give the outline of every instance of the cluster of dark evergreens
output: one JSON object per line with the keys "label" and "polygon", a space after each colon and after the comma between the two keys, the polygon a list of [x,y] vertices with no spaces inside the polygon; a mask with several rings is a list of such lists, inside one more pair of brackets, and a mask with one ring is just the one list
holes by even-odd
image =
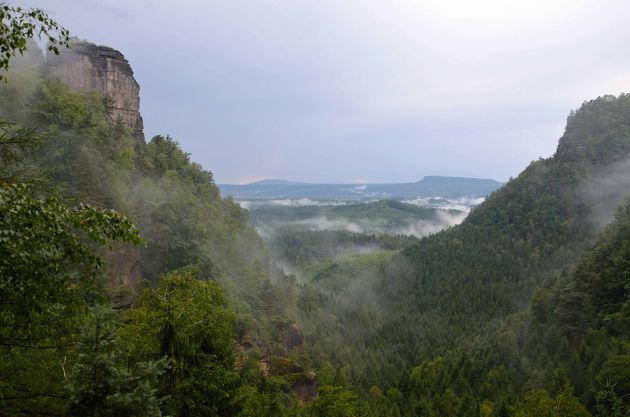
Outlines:
{"label": "cluster of dark evergreens", "polygon": [[294,230],[290,227],[279,228],[278,234],[268,241],[277,259],[283,259],[296,266],[306,264],[324,259],[376,251],[381,250],[400,250],[418,239],[412,236],[398,235],[376,235],[337,230],[310,231]]}
{"label": "cluster of dark evergreens", "polygon": [[[148,143],[139,142],[120,121],[111,120],[108,99],[97,94],[72,92],[60,82],[42,79],[35,66],[14,71],[0,88],[0,374],[0,415],[189,416],[590,416],[627,416],[630,397],[630,207],[625,202],[630,152],[630,96],[604,97],[586,103],[571,116],[555,157],[537,161],[471,213],[463,224],[421,240],[334,232],[290,232],[278,240],[276,250],[300,269],[304,283],[273,268],[263,242],[247,223],[247,213],[229,199],[221,198],[209,172],[194,164],[170,137],[157,136]],[[41,27],[49,31],[54,48],[68,36],[39,11],[25,11],[1,4],[0,22],[13,30],[0,32],[2,66],[26,47],[26,40]],[[376,252],[338,257],[329,248],[377,245]],[[306,405],[300,403],[312,373],[319,383],[318,397]],[[407,210],[390,201],[351,210]],[[301,327],[306,342],[293,344],[295,323]]]}

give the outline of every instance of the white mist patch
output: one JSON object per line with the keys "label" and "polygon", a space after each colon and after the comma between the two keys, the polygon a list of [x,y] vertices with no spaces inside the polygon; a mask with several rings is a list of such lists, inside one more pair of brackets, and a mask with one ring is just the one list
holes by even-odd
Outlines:
{"label": "white mist patch", "polygon": [[353,193],[363,199],[384,199],[390,196],[387,192],[376,192],[368,190],[368,185],[358,185],[348,188],[341,188],[340,191]]}
{"label": "white mist patch", "polygon": [[285,199],[253,200],[239,200],[238,202],[241,206],[241,207],[249,210],[264,207],[274,206],[285,207],[289,207],[326,206],[339,206],[348,204],[348,201],[334,200],[316,200],[309,198],[298,198],[296,199]]}
{"label": "white mist patch", "polygon": [[377,245],[354,245],[352,246],[338,246],[335,248],[336,258],[342,258],[347,256],[360,255],[366,255],[374,253],[383,250]]}
{"label": "white mist patch", "polygon": [[357,219],[349,220],[341,218],[331,218],[324,216],[320,216],[301,220],[290,223],[291,225],[298,226],[303,230],[314,231],[346,231],[356,233],[379,235],[403,235],[414,236],[419,238],[431,235],[458,224],[462,222],[467,216],[467,212],[461,212],[437,211],[434,219],[428,220],[410,220],[394,224],[384,219],[373,219],[367,220]]}
{"label": "white mist patch", "polygon": [[365,233],[364,229],[360,224],[342,219],[332,219],[324,216],[320,216],[292,222],[292,224],[302,226],[307,230],[314,231],[337,230],[342,230],[357,233]]}
{"label": "white mist patch", "polygon": [[450,227],[457,225],[464,221],[467,216],[467,212],[460,211],[455,213],[446,211],[437,211],[437,218],[432,221],[418,221],[410,222],[405,226],[391,228],[386,232],[387,234],[402,235],[411,235],[419,238],[428,236],[439,232]]}
{"label": "white mist patch", "polygon": [[588,182],[581,184],[578,188],[578,194],[584,202],[589,206],[591,211],[590,220],[596,227],[601,228],[612,221],[619,206],[630,198],[630,158],[622,161],[605,168],[592,177]]}
{"label": "white mist patch", "polygon": [[[318,232],[325,231],[340,231],[381,236],[386,235],[405,235],[420,238],[434,234],[461,223],[466,217],[472,208],[482,203],[485,197],[472,196],[453,198],[420,196],[414,199],[403,202],[431,209],[432,213],[409,207],[407,212],[387,203],[371,207],[366,206],[380,200],[322,200],[303,198],[245,200],[241,202],[242,206],[251,210],[253,217],[257,216],[258,210],[266,210],[262,216],[255,221],[256,231],[266,240],[271,240],[279,233],[284,233],[288,228],[293,230]],[[334,206],[346,206],[350,209],[328,209]],[[274,206],[286,211],[274,212]],[[314,207],[303,212],[302,207]],[[293,212],[286,208],[294,208]],[[369,207],[365,211],[362,207]]]}
{"label": "white mist patch", "polygon": [[275,258],[272,262],[275,266],[281,270],[286,275],[293,275],[300,280],[303,278],[301,273],[298,269],[288,262],[282,260],[276,259]]}
{"label": "white mist patch", "polygon": [[434,197],[422,197],[420,196],[414,199],[402,200],[403,203],[411,204],[423,207],[433,208],[437,208],[445,210],[456,210],[464,212],[468,212],[473,208],[481,204],[485,201],[486,197],[471,196],[467,196],[456,198]]}

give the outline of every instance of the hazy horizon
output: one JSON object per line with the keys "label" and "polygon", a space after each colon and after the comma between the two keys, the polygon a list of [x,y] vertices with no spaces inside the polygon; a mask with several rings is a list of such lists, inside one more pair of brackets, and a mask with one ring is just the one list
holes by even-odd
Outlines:
{"label": "hazy horizon", "polygon": [[42,7],[77,37],[120,50],[130,62],[141,87],[141,107],[147,139],[156,134],[170,134],[222,184],[241,184],[268,178],[315,183],[384,183],[415,182],[428,174],[504,180],[521,172],[532,160],[553,154],[570,110],[578,108],[582,102],[606,94],[618,94],[630,87],[630,52],[626,46],[630,4],[619,0],[608,1],[605,8],[595,2],[562,0],[522,2],[490,0],[476,2],[428,0],[420,4],[401,0],[382,2],[376,0],[318,1],[254,0],[174,3],[161,0],[124,1],[104,0],[95,5],[77,0],[51,0],[45,1],[12,1],[19,5]]}
{"label": "hazy horizon", "polygon": [[315,185],[352,185],[371,184],[375,185],[382,184],[384,185],[389,184],[414,183],[421,181],[427,177],[440,177],[459,178],[483,180],[490,180],[500,182],[505,182],[491,178],[464,177],[460,176],[446,176],[435,174],[437,175],[427,175],[420,177],[422,178],[401,181],[389,182],[343,182],[339,181],[327,182],[299,181],[295,181],[289,178],[264,178],[238,183],[217,182],[218,184],[225,185],[248,185],[264,181],[275,182],[284,182],[296,184]]}

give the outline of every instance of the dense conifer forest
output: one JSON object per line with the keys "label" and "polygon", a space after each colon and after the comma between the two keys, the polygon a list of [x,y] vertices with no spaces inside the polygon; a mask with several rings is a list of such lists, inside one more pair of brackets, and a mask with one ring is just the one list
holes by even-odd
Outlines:
{"label": "dense conifer forest", "polygon": [[[109,416],[298,416],[310,417],[499,416],[626,416],[630,411],[630,203],[627,199],[630,168],[630,95],[602,96],[571,112],[554,156],[535,161],[467,215],[462,223],[422,238],[407,235],[279,228],[271,243],[263,241],[250,222],[249,213],[230,198],[221,196],[210,171],[199,165],[168,135],[157,135],[145,143],[111,113],[111,99],[95,92],[75,92],[62,82],[44,77],[37,47],[27,41],[42,29],[49,39],[51,51],[63,54],[70,35],[42,11],[18,9],[0,2],[0,69],[5,70],[0,88],[0,415]],[[322,213],[359,219],[373,215],[388,216],[394,226],[411,216],[430,220],[437,211],[390,201],[357,206],[258,212],[258,221]],[[271,259],[282,259],[293,267],[281,269]]]}

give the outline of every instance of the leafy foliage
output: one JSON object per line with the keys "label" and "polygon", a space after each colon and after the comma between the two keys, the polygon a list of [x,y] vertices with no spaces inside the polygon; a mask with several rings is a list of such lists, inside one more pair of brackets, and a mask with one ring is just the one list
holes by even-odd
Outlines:
{"label": "leafy foliage", "polygon": [[317,399],[307,410],[306,415],[310,417],[356,417],[365,416],[366,414],[362,404],[359,400],[356,394],[341,387],[324,386],[320,388],[320,395]]}
{"label": "leafy foliage", "polygon": [[52,197],[42,200],[31,197],[25,185],[0,187],[0,297],[3,301],[0,327],[2,331],[1,343],[7,346],[28,344],[38,332],[54,330],[55,326],[50,326],[51,322],[74,316],[77,310],[85,307],[85,297],[95,290],[100,268],[102,263],[85,241],[86,237],[99,244],[106,244],[112,240],[126,241],[135,244],[142,244],[139,232],[127,218],[112,210],[104,210],[81,204],[71,209],[64,206],[61,200]]}
{"label": "leafy foliage", "polygon": [[49,17],[47,13],[40,9],[26,9],[19,7],[10,6],[3,2],[0,5],[0,69],[8,70],[11,59],[18,54],[23,54],[27,49],[28,40],[35,37],[44,38],[48,43],[47,49],[58,55],[61,47],[69,47],[70,35],[67,29],[63,28],[56,22]]}
{"label": "leafy foliage", "polygon": [[34,148],[38,143],[40,139],[33,129],[27,129],[14,123],[5,122],[0,120],[0,184],[15,182],[19,180],[33,180],[32,175],[27,168],[23,166],[23,155],[30,149]]}
{"label": "leafy foliage", "polygon": [[125,327],[125,333],[139,349],[138,357],[165,358],[171,362],[161,382],[161,392],[167,397],[165,408],[169,414],[181,416],[232,416],[237,408],[233,405],[239,383],[238,375],[234,370],[233,314],[226,310],[221,289],[215,282],[198,280],[198,271],[193,270],[174,272],[163,278],[156,289],[145,289],[135,308],[128,313],[129,324]]}
{"label": "leafy foliage", "polygon": [[[59,379],[66,373],[64,363],[75,342],[76,331],[90,303],[99,298],[99,293],[102,262],[88,243],[107,244],[113,239],[138,244],[142,243],[139,232],[127,218],[112,210],[104,210],[81,204],[69,209],[60,198],[39,199],[30,195],[28,187],[23,185],[5,185],[0,188],[0,346],[3,356],[0,366],[3,382],[0,386],[0,394],[8,403],[6,409],[7,413],[52,406],[41,405],[63,396],[59,389]],[[25,384],[32,372],[43,374],[32,385]]]}
{"label": "leafy foliage", "polygon": [[119,340],[115,312],[97,305],[86,319],[83,326],[81,339],[77,349],[79,353],[68,387],[70,395],[69,415],[84,416],[119,416],[158,417],[162,416],[161,405],[163,398],[157,398],[158,377],[164,373],[167,363],[165,358],[157,361],[137,362],[129,366],[130,356]]}

